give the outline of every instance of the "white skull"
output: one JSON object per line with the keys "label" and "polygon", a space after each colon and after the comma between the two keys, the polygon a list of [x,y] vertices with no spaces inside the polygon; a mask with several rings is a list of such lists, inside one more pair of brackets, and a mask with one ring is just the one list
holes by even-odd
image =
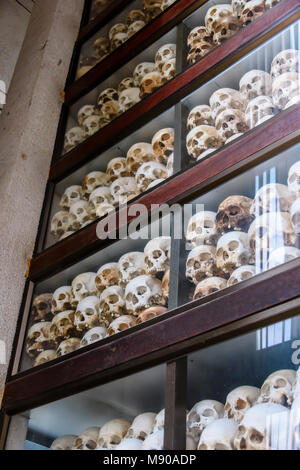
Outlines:
{"label": "white skull", "polygon": [[88,272],[87,273],[79,274],[72,282],[72,308],[76,308],[78,303],[86,297],[96,295],[97,291],[95,284],[96,273]]}
{"label": "white skull", "polygon": [[209,102],[212,112],[214,118],[223,111],[229,109],[236,109],[242,111],[246,109],[247,102],[243,95],[238,91],[234,89],[228,88],[222,88],[215,91],[211,96]]}
{"label": "white skull", "polygon": [[163,84],[162,80],[163,78],[161,73],[157,71],[153,71],[145,75],[142,79],[140,85],[140,97],[143,98],[152,93]]}
{"label": "white skull", "polygon": [[170,260],[171,237],[162,236],[154,239],[147,243],[144,250],[145,259],[145,263],[149,274],[154,275],[160,272],[165,272],[169,268]]}
{"label": "white skull", "polygon": [[[100,314],[100,302],[98,296],[88,296],[78,303],[77,308],[75,314],[74,323],[78,331],[83,331],[99,326],[99,321],[100,317],[99,312]],[[105,325],[100,325],[101,326],[107,326]]]}
{"label": "white skull", "polygon": [[85,334],[81,340],[81,347],[84,347],[99,341],[103,339],[107,336],[107,331],[105,327],[94,327],[85,333]]}
{"label": "white skull", "polygon": [[123,79],[118,86],[118,92],[120,96],[120,93],[131,88],[135,88],[136,86],[135,82],[133,77],[127,77]]}
{"label": "white skull", "polygon": [[251,249],[261,254],[266,253],[284,245],[291,246],[295,245],[296,237],[291,221],[291,217],[289,213],[285,212],[271,212],[269,213],[265,213],[254,220],[251,225],[248,232],[249,241]]}
{"label": "white skull", "polygon": [[155,133],[152,139],[152,145],[153,151],[157,158],[160,162],[166,164],[169,156],[174,152],[174,128],[164,128]]}
{"label": "white skull", "polygon": [[223,145],[223,141],[221,137],[215,127],[211,126],[204,125],[200,125],[192,129],[188,134],[186,140],[186,145],[188,153],[192,158],[197,159],[205,151],[210,148],[216,149]]}
{"label": "white skull", "polygon": [[271,67],[271,75],[273,79],[274,79],[283,74],[289,72],[300,72],[299,66],[300,60],[300,54],[298,50],[292,49],[288,49],[282,51],[275,56],[272,62]]}
{"label": "white skull", "polygon": [[295,72],[288,72],[279,76],[273,80],[272,90],[273,98],[274,103],[278,108],[283,109],[291,99],[299,95],[300,91],[300,74]]}
{"label": "white skull", "polygon": [[153,72],[156,70],[156,66],[155,63],[149,62],[144,62],[137,65],[134,71],[133,76],[136,86],[140,86],[143,77],[149,73]]}
{"label": "white skull", "polygon": [[160,431],[156,431],[151,434],[147,436],[143,443],[142,449],[145,450],[163,450],[164,446],[164,431],[162,430],[158,430]]}
{"label": "white skull", "polygon": [[216,127],[217,131],[221,138],[225,141],[233,135],[243,133],[248,131],[249,129],[248,125],[246,124],[246,120],[244,112],[236,109],[227,109],[218,114],[216,118]]}
{"label": "white skull", "polygon": [[109,36],[109,40],[112,41],[115,35],[119,33],[127,33],[128,29],[127,25],[126,25],[122,23],[118,23],[116,24],[110,28],[108,36]]}
{"label": "white skull", "polygon": [[168,173],[166,167],[162,164],[158,162],[153,161],[151,162],[143,163],[137,171],[135,178],[138,187],[141,192],[146,191],[151,183],[158,180],[165,179],[168,177]]}
{"label": "white skull", "polygon": [[117,157],[113,159],[108,163],[106,173],[109,180],[111,182],[115,181],[118,178],[129,176],[128,173],[126,166],[126,159],[122,157]]}
{"label": "white skull", "polygon": [[86,117],[83,122],[82,127],[83,128],[85,133],[85,137],[89,137],[93,135],[101,129],[106,123],[102,116],[96,115],[91,115],[87,117]]}
{"label": "white skull", "polygon": [[171,59],[169,60],[163,64],[161,72],[162,78],[162,83],[164,84],[170,80],[173,79],[176,73],[176,59]]}
{"label": "white skull", "polygon": [[126,310],[131,314],[138,315],[142,311],[154,305],[165,305],[165,300],[163,296],[161,282],[159,279],[154,278],[149,275],[141,275],[132,280],[127,284],[125,292]]}
{"label": "white skull", "polygon": [[72,295],[71,290],[71,286],[64,286],[59,288],[53,293],[52,304],[52,312],[54,316],[58,313],[71,309],[71,297]]}
{"label": "white skull", "polygon": [[98,171],[94,171],[96,172],[92,172],[85,176],[82,186],[83,194],[84,199],[88,200],[91,193],[98,187],[104,187],[109,186],[109,181],[107,176],[106,173],[105,173]]}
{"label": "white skull", "polygon": [[294,231],[298,236],[300,233],[300,198],[297,198],[293,203],[291,207],[291,220]]}
{"label": "white skull", "polygon": [[80,127],[72,127],[67,133],[66,131],[64,142],[64,152],[68,152],[74,148],[81,143],[85,139],[85,135],[84,130]]}
{"label": "white skull", "polygon": [[191,30],[188,36],[187,43],[188,47],[192,48],[193,44],[197,41],[201,41],[203,40],[206,42],[211,42],[212,38],[211,34],[210,34],[205,26],[197,26]]}
{"label": "white skull", "polygon": [[163,65],[167,62],[168,62],[172,59],[176,59],[176,44],[167,44],[160,47],[155,56],[155,61],[156,67],[158,71],[162,72]]}
{"label": "white skull", "polygon": [[144,259],[144,253],[140,252],[130,252],[123,255],[119,260],[118,264],[122,279],[121,283],[124,287],[130,281],[136,277],[141,275],[146,274],[146,267]]}
{"label": "white skull", "polygon": [[224,417],[231,419],[234,419],[237,423],[241,422],[247,410],[253,406],[256,402],[258,398],[260,393],[260,389],[256,387],[250,386],[239,386],[230,392],[227,396],[224,411]]}
{"label": "white skull", "polygon": [[56,351],[57,350],[47,350],[42,352],[36,357],[36,358],[34,362],[33,367],[36,367],[46,363],[53,360],[57,358]]}
{"label": "white skull", "polygon": [[269,73],[265,72],[261,70],[252,70],[244,74],[239,83],[240,92],[242,93],[246,100],[250,101],[258,96],[264,95],[272,97],[272,79]]}
{"label": "white skull", "polygon": [[72,229],[72,225],[74,221],[74,220],[67,211],[60,211],[56,213],[55,213],[51,221],[51,234],[56,238],[60,237]]}
{"label": "white skull", "polygon": [[128,30],[128,38],[132,37],[134,35],[139,31],[146,25],[145,21],[141,20],[138,20],[129,25]]}
{"label": "white skull", "polygon": [[254,21],[263,14],[264,14],[267,8],[266,7],[265,0],[252,0],[247,2],[242,12],[240,19],[243,25],[244,27]]}
{"label": "white skull", "polygon": [[292,197],[287,186],[282,184],[275,183],[271,183],[261,187],[257,192],[250,210],[250,214],[257,215],[267,212],[289,212],[291,208],[292,201]]}
{"label": "white skull", "polygon": [[156,414],[151,412],[147,412],[140,415],[135,418],[127,432],[126,438],[134,438],[139,439],[143,442],[149,434],[151,434],[154,425],[154,421],[156,416]]}
{"label": "white skull", "polygon": [[215,121],[214,120],[210,106],[206,105],[199,105],[195,107],[194,107],[189,114],[187,122],[187,129],[190,131],[194,128],[198,126],[203,125],[214,126]]}
{"label": "white skull", "polygon": [[71,450],[73,446],[77,436],[73,435],[64,435],[66,436],[62,436],[54,440],[50,448],[50,450]]}
{"label": "white skull", "polygon": [[99,187],[94,190],[91,194],[89,198],[89,211],[91,217],[101,217],[105,215],[114,209],[112,198],[109,187]]}
{"label": "white skull", "polygon": [[31,357],[35,357],[43,351],[55,348],[55,345],[51,339],[50,332],[51,322],[39,322],[30,327],[27,335],[26,344],[26,350],[27,354]]}
{"label": "white skull", "polygon": [[[268,450],[272,448],[272,440],[281,441],[282,435],[283,433],[279,432],[280,428],[278,425],[283,424],[283,427],[286,427],[287,419],[289,414],[289,410],[281,405],[272,403],[264,403],[255,405],[248,410],[238,428],[234,441],[235,448],[239,450]],[[279,442],[279,446],[284,445],[284,442]]]}
{"label": "white skull", "polygon": [[102,291],[108,287],[112,286],[117,285],[120,283],[121,279],[121,274],[119,268],[118,263],[107,263],[99,268],[95,279],[95,283],[97,291],[101,293]]}
{"label": "white skull", "polygon": [[260,395],[258,399],[258,403],[276,403],[282,405],[291,405],[293,398],[293,391],[292,387],[296,379],[296,371],[289,369],[285,370],[279,370],[270,374],[262,385]]}
{"label": "white skull", "polygon": [[165,420],[165,409],[163,409],[156,415],[153,426],[153,433],[157,431],[164,430]]}
{"label": "white skull", "polygon": [[211,277],[216,276],[223,273],[217,269],[216,260],[216,248],[213,246],[201,245],[197,246],[189,253],[186,264],[186,277],[188,280],[196,285],[201,281],[207,277]]}
{"label": "white skull", "polygon": [[187,416],[187,433],[190,435],[198,442],[201,434],[206,427],[214,421],[219,419],[223,417],[224,409],[224,405],[218,401],[212,400],[203,400],[195,404]]}
{"label": "white skull", "polygon": [[72,450],[95,450],[97,446],[98,439],[99,437],[100,427],[92,427],[83,431],[81,435],[76,438]]}
{"label": "white skull", "polygon": [[228,450],[226,451],[234,450],[234,440],[236,433],[238,429],[238,424],[233,420],[224,418],[214,421],[207,426],[202,433],[200,439],[198,446],[198,450],[205,450],[209,451],[216,450]]}
{"label": "white skull", "polygon": [[225,273],[231,274],[236,269],[244,265],[254,264],[254,257],[249,245],[248,236],[246,233],[234,231],[235,232],[229,232],[223,235],[219,240],[217,246],[217,251],[216,255],[217,263],[217,267]]}
{"label": "white skull", "polygon": [[102,293],[100,297],[100,317],[102,321],[110,323],[114,319],[120,316],[124,313],[125,307],[125,294],[123,290],[120,286],[111,286],[105,289]]}
{"label": "white skull", "polygon": [[205,16],[205,26],[209,33],[214,33],[215,29],[219,23],[221,23],[224,18],[234,16],[232,6],[228,4],[218,4],[220,5],[215,5],[209,8]]}
{"label": "white skull", "polygon": [[187,228],[186,236],[186,240],[192,243],[193,247],[200,245],[211,245],[216,246],[219,235],[216,228],[216,213],[209,211],[200,211],[190,218]]}
{"label": "white skull", "polygon": [[271,97],[262,95],[253,99],[248,103],[245,114],[246,122],[250,129],[256,126],[259,121],[266,116],[271,117],[275,114],[276,109],[274,105]]}
{"label": "white skull", "polygon": [[224,41],[228,39],[238,32],[241,27],[240,21],[234,14],[232,8],[229,9],[227,3],[222,5],[217,5],[209,9],[205,18],[206,25],[213,37],[213,42],[217,45],[221,45]]}
{"label": "white skull", "polygon": [[152,148],[152,144],[142,142],[133,145],[127,153],[126,162],[126,166],[127,170],[130,174],[134,174],[138,170],[142,163],[145,163],[150,161],[154,161],[156,158]]}
{"label": "white skull", "polygon": [[57,350],[57,357],[60,357],[71,353],[79,349],[80,347],[80,339],[76,338],[70,338],[61,342]]}
{"label": "white skull", "polygon": [[81,186],[77,185],[73,185],[73,186],[67,188],[64,193],[61,199],[60,203],[60,207],[61,207],[65,210],[66,210],[70,209],[71,205],[79,201],[82,197],[82,190]]}
{"label": "white skull", "polygon": [[254,266],[250,265],[244,265],[240,267],[233,271],[227,283],[228,286],[231,286],[251,278],[252,277],[256,274],[256,269]]}
{"label": "white skull", "polygon": [[101,429],[99,434],[98,447],[108,449],[112,449],[116,447],[122,441],[126,434],[130,426],[130,422],[124,419],[115,419],[106,423]]}
{"label": "white skull", "polygon": [[220,277],[214,276],[215,277],[210,277],[202,281],[197,285],[194,293],[193,300],[195,300],[203,298],[227,287],[227,283],[226,280]]}
{"label": "white skull", "polygon": [[90,220],[89,205],[87,201],[81,200],[72,205],[70,208],[70,213],[73,218],[72,227],[73,230],[77,230],[79,229]]}
{"label": "white skull", "polygon": [[55,342],[60,342],[64,339],[70,338],[70,337],[74,336],[75,331],[74,318],[74,310],[67,310],[57,314],[53,319],[51,324],[50,331],[50,335],[51,339]]}
{"label": "white skull", "polygon": [[271,269],[275,267],[290,261],[299,257],[300,257],[300,250],[294,247],[288,246],[283,246],[281,247],[276,249],[272,251],[271,252],[269,256],[268,263],[268,269]]}
{"label": "white skull", "polygon": [[290,167],[288,175],[288,179],[287,184],[288,182],[288,188],[293,197],[300,197],[300,161],[298,161]]}
{"label": "white skull", "polygon": [[122,177],[117,179],[112,183],[110,188],[113,199],[114,206],[125,204],[134,198],[139,194],[139,190],[136,184],[134,177]]}
{"label": "white skull", "polygon": [[120,93],[119,101],[120,111],[124,113],[125,112],[140,101],[140,89],[136,87],[134,88],[130,88],[125,90]]}
{"label": "white skull", "polygon": [[136,324],[136,319],[134,316],[130,315],[122,315],[111,322],[107,330],[108,337],[118,333],[122,331],[124,331],[135,326]]}
{"label": "white skull", "polygon": [[129,450],[138,451],[142,450],[142,441],[138,439],[124,438],[121,443],[114,448],[115,451],[121,450],[119,451],[127,451]]}
{"label": "white skull", "polygon": [[112,51],[113,51],[119,47],[125,42],[128,40],[129,36],[128,37],[128,32],[120,32],[116,33],[111,41],[111,47]]}
{"label": "white skull", "polygon": [[45,293],[35,297],[33,301],[31,314],[34,322],[49,321],[51,321],[53,317],[52,308],[52,303],[53,295],[49,293]]}

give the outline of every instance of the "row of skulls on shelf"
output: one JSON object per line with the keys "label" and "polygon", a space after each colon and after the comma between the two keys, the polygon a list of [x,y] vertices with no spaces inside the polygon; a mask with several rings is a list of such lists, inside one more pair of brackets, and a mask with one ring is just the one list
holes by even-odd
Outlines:
{"label": "row of skulls on shelf", "polygon": [[220,88],[213,93],[209,100],[209,105],[204,104],[194,107],[189,114],[187,121],[188,134],[186,140],[187,152],[192,159],[200,160],[224,145],[239,137],[249,130],[271,118],[279,112],[292,106],[300,103],[300,76],[299,71],[300,51],[292,49],[286,49],[277,54],[272,61],[270,73],[260,70],[252,70],[243,75],[239,83],[239,90],[228,88]]}
{"label": "row of skulls on shelf", "polygon": [[164,128],[155,133],[151,143],[139,142],[130,147],[125,158],[117,157],[111,160],[107,166],[106,172],[94,171],[85,176],[82,185],[72,185],[65,190],[60,202],[61,210],[54,214],[51,223],[51,234],[58,239],[62,239],[88,224],[93,220],[106,215],[120,205],[128,202],[141,193],[152,188],[173,174],[174,142],[174,128]]}
{"label": "row of skulls on shelf", "polygon": [[194,299],[198,299],[252,277],[259,272],[265,269],[270,269],[300,256],[300,250],[296,248],[297,238],[300,234],[300,160],[289,168],[288,179],[288,185],[274,183],[266,184],[259,189],[253,199],[239,195],[233,195],[226,198],[219,206],[217,212],[209,211],[202,211],[195,214],[190,220],[187,227],[186,238],[194,248],[189,253],[186,264],[186,278],[195,285]]}
{"label": "row of skulls on shelf", "polygon": [[93,56],[83,57],[80,61],[80,67],[77,73],[77,79],[79,79],[99,62],[101,61],[140,30],[156,16],[169,7],[175,0],[150,1],[144,0],[143,9],[135,9],[128,12],[124,23],[118,23],[112,26],[109,31],[108,37],[98,37],[93,44]]}
{"label": "row of skulls on shelf", "polygon": [[[300,367],[297,372],[291,369],[278,370],[269,375],[264,382],[261,388],[247,385],[237,387],[227,395],[225,405],[217,400],[205,399],[197,402],[187,414],[187,437],[186,442],[187,450],[261,450],[276,449],[284,450],[289,448],[300,449],[300,435],[299,431],[300,419]],[[164,439],[165,409],[157,414],[148,412],[137,416],[132,423],[123,419],[115,419],[108,422],[102,427],[94,427],[86,429],[80,436],[70,435],[61,437],[55,440],[51,446],[52,450],[163,450]]]}
{"label": "row of skulls on shelf", "polygon": [[254,21],[269,9],[278,4],[280,0],[232,0],[232,4],[224,4],[214,5],[209,8],[205,16],[205,26],[201,25],[192,29],[188,36],[187,43],[189,50],[187,59],[190,64],[194,64],[211,51],[215,47],[220,45],[235,34],[242,28]]}
{"label": "row of skulls on shelf", "polygon": [[96,105],[85,105],[79,111],[77,117],[79,126],[73,127],[65,133],[64,150],[66,153],[74,148],[86,139],[94,134],[113,120],[136,104],[143,98],[152,93],[166,82],[174,77],[176,70],[176,44],[165,44],[159,48],[155,56],[155,62],[143,62],[137,65],[133,73],[133,76],[124,78],[118,85],[118,89],[108,88],[102,91],[98,96]]}
{"label": "row of skulls on shelf", "polygon": [[38,296],[33,300],[32,315],[33,325],[29,328],[26,344],[26,351],[29,356],[34,359],[34,366],[37,366],[105,338],[161,315],[167,311],[169,285],[170,237],[158,237],[148,242],[145,247],[144,252],[130,252],[123,255],[118,262],[108,263],[102,266],[96,273],[90,272],[80,274],[72,281],[71,286],[61,286],[53,294],[47,293]]}

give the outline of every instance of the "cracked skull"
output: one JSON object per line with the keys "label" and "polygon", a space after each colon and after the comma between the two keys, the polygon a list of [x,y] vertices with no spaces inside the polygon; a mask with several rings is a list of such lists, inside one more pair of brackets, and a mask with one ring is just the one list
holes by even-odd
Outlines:
{"label": "cracked skull", "polygon": [[72,302],[72,290],[71,286],[63,286],[57,289],[56,289],[54,293],[53,292],[52,305],[52,311],[53,315],[57,315],[56,314],[67,310],[71,310]]}

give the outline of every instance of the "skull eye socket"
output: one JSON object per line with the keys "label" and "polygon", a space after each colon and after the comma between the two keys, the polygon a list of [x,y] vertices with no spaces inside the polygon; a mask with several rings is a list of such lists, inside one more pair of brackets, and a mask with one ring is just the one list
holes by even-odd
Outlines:
{"label": "skull eye socket", "polygon": [[263,442],[264,438],[264,437],[260,432],[256,430],[252,430],[251,434],[250,435],[250,441],[254,444],[259,444]]}
{"label": "skull eye socket", "polygon": [[86,447],[91,450],[95,450],[97,445],[95,444],[97,443],[91,440],[90,440],[86,443]]}
{"label": "skull eye socket", "polygon": [[129,325],[125,323],[120,323],[118,329],[121,331],[123,331],[129,328]]}
{"label": "skull eye socket", "polygon": [[245,400],[239,399],[238,399],[236,403],[235,408],[237,410],[242,410],[246,408],[247,406],[247,404]]}
{"label": "skull eye socket", "polygon": [[41,310],[46,310],[47,308],[47,304],[44,302],[40,302],[38,305],[38,309]]}
{"label": "skull eye socket", "polygon": [[147,292],[147,288],[143,286],[139,286],[141,287],[138,287],[137,292],[138,295],[140,296],[146,293]]}
{"label": "skull eye socket", "polygon": [[218,292],[219,289],[215,288],[210,288],[208,292],[210,294],[214,294],[212,293]]}
{"label": "skull eye socket", "polygon": [[94,315],[94,310],[90,308],[89,308],[85,310],[86,315],[90,316]]}
{"label": "skull eye socket", "polygon": [[283,378],[279,379],[275,382],[274,387],[275,389],[282,388],[287,386],[287,382],[283,379],[281,379]]}
{"label": "skull eye socket", "polygon": [[237,206],[233,206],[229,207],[229,215],[233,217],[239,214],[240,212],[240,208]]}
{"label": "skull eye socket", "polygon": [[205,417],[213,417],[214,415],[214,413],[212,409],[207,408],[207,409],[204,410],[202,414]]}
{"label": "skull eye socket", "polygon": [[66,298],[65,293],[64,295],[63,293],[59,295],[58,300],[64,300]]}
{"label": "skull eye socket", "polygon": [[121,442],[121,438],[118,436],[114,436],[116,435],[112,436],[110,443],[113,445],[117,445]]}
{"label": "skull eye socket", "polygon": [[234,251],[239,247],[239,243],[236,241],[231,241],[228,246],[229,251]]}
{"label": "skull eye socket", "polygon": [[211,258],[211,254],[208,252],[206,253],[201,253],[199,257],[200,261],[207,261]]}

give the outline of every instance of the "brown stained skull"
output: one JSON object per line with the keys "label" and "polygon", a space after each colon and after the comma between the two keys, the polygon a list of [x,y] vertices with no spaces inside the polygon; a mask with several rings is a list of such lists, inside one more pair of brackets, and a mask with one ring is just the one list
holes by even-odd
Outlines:
{"label": "brown stained skull", "polygon": [[205,26],[198,26],[194,28],[193,28],[189,34],[188,37],[187,42],[188,48],[192,48],[194,43],[196,43],[196,41],[200,41],[202,40],[208,43],[212,43],[212,36],[206,28]]}
{"label": "brown stained skull", "polygon": [[93,46],[95,56],[98,58],[100,58],[106,55],[110,52],[110,43],[107,37],[101,37],[97,39],[96,39]]}
{"label": "brown stained skull", "polygon": [[241,24],[239,20],[236,16],[227,16],[224,18],[220,18],[220,20],[212,24],[213,34],[213,43],[220,46],[223,42],[231,37],[239,31],[241,27]]}
{"label": "brown stained skull", "polygon": [[216,218],[216,226],[219,233],[223,233],[234,230],[247,232],[250,225],[254,218],[255,217],[250,214],[250,210],[253,200],[247,197],[243,196],[229,196],[219,206]]}
{"label": "brown stained skull", "polygon": [[32,317],[34,322],[51,321],[53,317],[53,315],[51,311],[52,303],[52,297],[53,297],[51,293],[46,293],[38,296],[34,299],[32,307]]}
{"label": "brown stained skull", "polygon": [[252,0],[248,2],[247,2],[244,9],[243,10],[240,18],[243,25],[244,26],[245,26],[256,20],[258,18],[265,13],[266,9],[265,0]]}
{"label": "brown stained skull", "polygon": [[200,125],[205,125],[214,126],[214,120],[210,106],[206,105],[199,105],[195,107],[194,107],[189,114],[187,122],[187,128],[189,131],[196,127]]}
{"label": "brown stained skull", "polygon": [[196,39],[191,45],[191,47],[187,57],[187,60],[189,64],[193,64],[197,62],[198,61],[212,50],[214,46],[212,42],[206,41],[203,39]]}
{"label": "brown stained skull", "polygon": [[154,306],[148,309],[147,309],[140,313],[137,319],[137,324],[140,324],[150,320],[159,316],[167,312],[168,311],[167,308],[159,306]]}
{"label": "brown stained skull", "polygon": [[162,76],[160,72],[154,71],[145,75],[142,79],[140,85],[140,98],[143,98],[152,93],[158,88],[162,85]]}

